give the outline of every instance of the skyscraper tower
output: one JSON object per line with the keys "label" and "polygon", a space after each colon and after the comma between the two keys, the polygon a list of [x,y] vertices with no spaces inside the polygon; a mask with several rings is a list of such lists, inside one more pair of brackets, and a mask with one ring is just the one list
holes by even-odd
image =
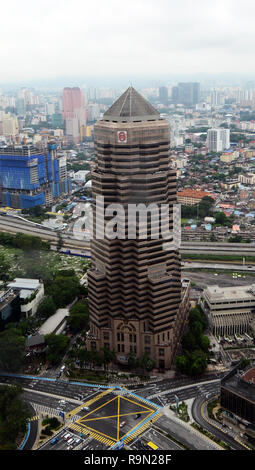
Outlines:
{"label": "skyscraper tower", "polygon": [[[172,229],[173,217],[173,207],[177,196],[175,171],[171,168],[169,158],[170,134],[169,123],[131,86],[117,100],[97,123],[94,128],[96,161],[92,174],[93,218],[94,227],[91,245],[91,256],[92,266],[88,273],[90,321],[90,336],[87,345],[89,349],[99,349],[103,347],[115,350],[118,361],[126,365],[131,354],[139,358],[145,354],[155,361],[157,367],[164,368],[170,367],[179,337],[180,327],[176,328],[181,300],[180,256],[177,250],[162,249],[164,241],[161,234],[156,240],[150,236],[154,224],[152,214],[148,218],[148,238],[139,238],[137,226],[134,238],[128,237],[128,205],[133,204],[166,204],[169,212],[168,228]],[[120,220],[125,234],[123,238],[108,239],[101,230],[100,239],[96,230],[96,200],[104,198],[101,208],[104,212],[108,205],[114,203],[120,204],[125,210],[125,217]],[[160,215],[160,221],[165,228],[166,221]],[[104,216],[104,228],[110,218]]]}
{"label": "skyscraper tower", "polygon": [[83,107],[83,102],[82,93],[80,89],[81,88],[75,87],[71,88],[66,86],[63,90],[63,94],[62,98],[63,104],[63,120],[74,117],[74,113],[76,109],[79,109]]}

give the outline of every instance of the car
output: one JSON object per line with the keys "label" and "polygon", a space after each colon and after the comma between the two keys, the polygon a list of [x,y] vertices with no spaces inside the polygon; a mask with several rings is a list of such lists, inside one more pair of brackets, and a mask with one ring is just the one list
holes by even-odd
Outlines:
{"label": "car", "polygon": [[69,440],[67,439],[71,438],[71,434],[69,433],[67,433],[64,437],[65,440]]}
{"label": "car", "polygon": [[60,438],[56,437],[51,440],[51,445],[53,445],[60,440],[58,439]]}
{"label": "car", "polygon": [[127,423],[124,421],[122,421],[119,426],[121,428]]}
{"label": "car", "polygon": [[63,371],[64,370],[66,366],[64,365],[63,365],[60,370]]}
{"label": "car", "polygon": [[137,415],[136,413],[135,419],[136,419],[140,418],[141,414],[139,412]]}

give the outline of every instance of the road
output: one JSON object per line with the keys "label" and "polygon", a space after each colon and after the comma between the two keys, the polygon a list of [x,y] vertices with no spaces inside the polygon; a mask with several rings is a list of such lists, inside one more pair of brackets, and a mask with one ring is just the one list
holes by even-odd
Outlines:
{"label": "road", "polygon": [[[180,253],[213,254],[223,254],[249,256],[255,255],[255,243],[246,244],[236,243],[225,243],[215,242],[211,243],[207,242],[198,242],[194,241],[190,242],[184,241],[181,244]],[[57,245],[58,235],[55,231],[50,229],[18,218],[13,216],[8,216],[0,214],[0,230],[14,233],[21,232],[36,235],[47,241],[51,241],[52,245]],[[90,246],[90,242],[84,239],[80,240],[71,235],[68,235],[64,232],[60,232],[64,243],[64,248],[68,249],[75,248],[82,251],[85,249],[89,252]]]}
{"label": "road", "polygon": [[197,269],[201,268],[206,269],[214,269],[215,271],[220,270],[224,270],[237,271],[249,273],[250,272],[255,272],[255,264],[254,266],[250,265],[242,265],[225,263],[219,263],[193,262],[189,263],[184,261],[182,265],[184,269],[187,268],[192,269]]}
{"label": "road", "polygon": [[[37,413],[54,414],[58,416],[60,411],[67,412],[73,409],[82,402],[92,399],[98,392],[98,388],[72,384],[65,381],[41,379],[21,378],[15,378],[15,381],[21,383],[24,391],[24,399],[33,405]],[[174,397],[176,394],[181,401],[191,398],[195,398],[199,393],[214,393],[218,392],[220,380],[212,374],[197,381],[192,383],[190,379],[166,379],[136,390],[137,394],[144,398],[150,399],[157,404],[168,409],[170,404],[174,402]],[[160,427],[162,422],[162,429],[166,431],[180,442],[186,442],[190,441],[190,436],[193,436],[194,449],[199,449],[205,440],[200,439],[192,429],[183,427],[182,423],[177,422],[173,424],[170,418],[165,415],[155,423]],[[9,377],[1,377],[1,382],[6,383],[10,383],[14,380]],[[91,449],[91,446],[100,445],[100,443],[87,443],[86,447]],[[60,401],[64,399],[64,403]]]}
{"label": "road", "polygon": [[206,420],[204,418],[202,412],[202,406],[205,401],[205,397],[198,397],[194,402],[192,408],[192,413],[193,417],[197,424],[201,426],[209,432],[217,437],[217,438],[230,445],[231,448],[235,450],[245,450],[245,447],[240,444],[236,441],[233,438],[216,427],[212,425]]}

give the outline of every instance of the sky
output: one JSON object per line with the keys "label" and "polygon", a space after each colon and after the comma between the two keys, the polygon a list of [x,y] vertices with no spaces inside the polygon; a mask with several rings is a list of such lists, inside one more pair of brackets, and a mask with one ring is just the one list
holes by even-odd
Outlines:
{"label": "sky", "polygon": [[0,83],[10,83],[29,80],[66,78],[79,77],[85,82],[87,77],[128,77],[132,83],[133,77],[142,76],[146,77],[169,76],[183,74],[245,74],[255,77],[255,29],[254,25],[255,5],[254,0],[142,0],[10,0],[1,4],[0,53]]}

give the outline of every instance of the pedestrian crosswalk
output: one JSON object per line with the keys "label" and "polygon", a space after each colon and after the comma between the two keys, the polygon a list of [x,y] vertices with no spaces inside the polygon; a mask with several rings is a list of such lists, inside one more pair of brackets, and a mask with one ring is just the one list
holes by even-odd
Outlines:
{"label": "pedestrian crosswalk", "polygon": [[141,434],[158,419],[162,416],[162,413],[158,413],[150,419],[145,422],[147,423],[145,423],[136,430],[125,439],[125,436],[120,440],[124,441],[125,444],[127,444],[132,441],[136,437],[140,434]]}
{"label": "pedestrian crosswalk", "polygon": [[98,434],[95,432],[85,428],[85,427],[78,425],[80,424],[74,423],[70,423],[68,427],[85,435],[89,435],[92,438],[108,446],[112,446],[114,443],[114,441],[107,438]]}
{"label": "pedestrian crosswalk", "polygon": [[38,404],[39,403],[31,403],[34,409],[35,409],[37,413],[44,414],[48,415],[59,416],[59,410],[58,412],[55,408],[51,408],[47,406]]}
{"label": "pedestrian crosswalk", "polygon": [[162,413],[158,413],[152,418],[148,420],[140,427],[136,430],[129,436],[127,438],[123,438],[120,440],[124,441],[125,444],[127,444],[133,440],[136,437],[142,433],[158,419],[162,416]]}
{"label": "pedestrian crosswalk", "polygon": [[30,422],[35,421],[40,419],[40,416],[38,415],[36,415],[30,418]]}

